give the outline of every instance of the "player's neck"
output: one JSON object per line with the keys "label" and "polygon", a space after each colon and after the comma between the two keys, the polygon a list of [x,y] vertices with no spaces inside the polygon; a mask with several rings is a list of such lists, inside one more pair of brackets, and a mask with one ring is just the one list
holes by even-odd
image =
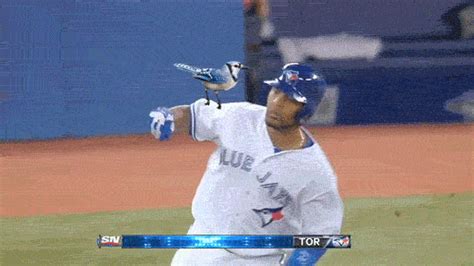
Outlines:
{"label": "player's neck", "polygon": [[267,129],[271,140],[274,146],[282,150],[298,149],[303,148],[306,142],[306,136],[299,125],[293,128],[283,129],[278,129],[268,126],[267,125]]}

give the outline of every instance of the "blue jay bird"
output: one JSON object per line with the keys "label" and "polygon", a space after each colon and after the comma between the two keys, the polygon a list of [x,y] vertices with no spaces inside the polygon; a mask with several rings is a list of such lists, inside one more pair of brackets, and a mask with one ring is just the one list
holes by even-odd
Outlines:
{"label": "blue jay bird", "polygon": [[215,94],[218,101],[218,109],[221,109],[221,103],[218,95],[220,91],[226,91],[231,89],[237,84],[238,80],[238,74],[241,69],[249,69],[239,62],[235,61],[229,61],[221,69],[207,68],[200,68],[180,63],[173,64],[175,67],[181,70],[192,73],[192,77],[196,79],[201,80],[205,88],[206,98],[207,102],[206,105],[210,105],[210,102],[208,94],[208,90],[212,90]]}

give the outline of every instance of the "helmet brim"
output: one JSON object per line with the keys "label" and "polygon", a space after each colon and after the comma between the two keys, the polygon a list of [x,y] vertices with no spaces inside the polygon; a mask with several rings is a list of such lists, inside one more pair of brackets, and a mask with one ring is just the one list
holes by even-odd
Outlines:
{"label": "helmet brim", "polygon": [[275,80],[264,80],[264,83],[272,87],[274,87],[282,91],[292,99],[298,102],[305,104],[307,103],[307,98],[298,91],[296,87],[292,86],[289,84],[278,79],[273,79]]}

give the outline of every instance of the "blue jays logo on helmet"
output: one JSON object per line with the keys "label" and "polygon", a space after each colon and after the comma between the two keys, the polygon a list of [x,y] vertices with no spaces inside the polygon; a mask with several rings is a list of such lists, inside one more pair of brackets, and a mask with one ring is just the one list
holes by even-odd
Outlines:
{"label": "blue jays logo on helmet", "polygon": [[292,87],[292,91],[288,91],[287,94],[291,93],[290,97],[301,103],[307,103],[307,101],[306,97],[299,92],[296,88],[296,86],[298,82],[301,78],[299,76],[299,72],[294,70],[284,70],[282,75],[280,76],[279,80],[284,80],[288,85]]}
{"label": "blue jays logo on helmet", "polygon": [[285,81],[289,84],[294,86],[298,81],[299,77],[298,75],[299,73],[298,71],[290,70],[285,70],[284,73]]}
{"label": "blue jays logo on helmet", "polygon": [[298,63],[290,63],[283,67],[281,76],[277,79],[264,81],[264,85],[276,88],[282,91],[292,99],[296,101],[304,104],[303,108],[295,119],[299,120],[308,118],[313,115],[324,94],[326,87],[326,82],[320,75],[316,73],[312,67],[307,65],[302,65]]}
{"label": "blue jays logo on helmet", "polygon": [[257,213],[260,218],[262,222],[262,227],[264,227],[271,223],[271,222],[280,220],[284,218],[284,214],[282,212],[283,207],[278,207],[280,208],[271,208],[257,209],[253,209],[254,212]]}

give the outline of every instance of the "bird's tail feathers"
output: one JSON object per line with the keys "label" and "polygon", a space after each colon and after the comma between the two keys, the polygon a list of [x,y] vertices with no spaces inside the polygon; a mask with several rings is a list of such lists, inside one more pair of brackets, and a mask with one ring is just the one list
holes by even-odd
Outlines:
{"label": "bird's tail feathers", "polygon": [[175,63],[174,66],[179,69],[183,71],[194,73],[200,72],[201,70],[201,69],[196,67],[181,63]]}

